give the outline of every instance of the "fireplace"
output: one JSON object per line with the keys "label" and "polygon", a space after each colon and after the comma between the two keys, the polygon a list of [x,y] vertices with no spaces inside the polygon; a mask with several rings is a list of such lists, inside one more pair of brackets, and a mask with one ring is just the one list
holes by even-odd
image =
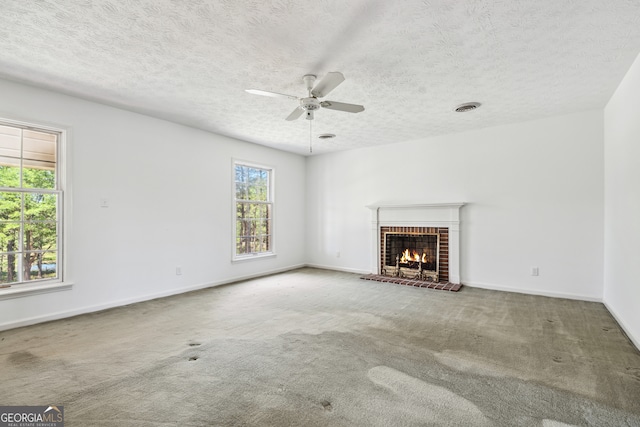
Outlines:
{"label": "fireplace", "polygon": [[368,206],[372,211],[373,244],[371,249],[372,259],[372,274],[421,281],[460,284],[459,265],[459,235],[460,229],[459,212],[464,203],[443,203],[437,204],[403,205],[378,205]]}

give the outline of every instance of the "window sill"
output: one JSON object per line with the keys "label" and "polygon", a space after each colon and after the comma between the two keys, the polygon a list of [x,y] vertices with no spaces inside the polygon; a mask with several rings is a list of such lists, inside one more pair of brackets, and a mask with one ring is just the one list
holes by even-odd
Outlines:
{"label": "window sill", "polygon": [[71,290],[73,285],[72,283],[66,282],[55,282],[57,283],[44,284],[40,283],[36,284],[29,284],[13,285],[8,288],[0,288],[0,301],[34,295],[54,292]]}
{"label": "window sill", "polygon": [[247,255],[238,257],[234,257],[232,260],[233,263],[239,262],[243,262],[252,260],[270,258],[276,257],[276,254],[272,252],[268,252],[270,253],[263,253]]}

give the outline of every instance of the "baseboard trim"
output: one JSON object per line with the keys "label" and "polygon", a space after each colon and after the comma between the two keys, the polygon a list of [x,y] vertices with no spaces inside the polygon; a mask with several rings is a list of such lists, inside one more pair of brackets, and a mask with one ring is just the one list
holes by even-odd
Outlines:
{"label": "baseboard trim", "polygon": [[636,348],[640,352],[640,338],[636,337],[632,334],[630,329],[622,319],[609,304],[605,301],[603,301],[604,306],[608,311],[624,332],[627,337],[630,341]]}
{"label": "baseboard trim", "polygon": [[484,289],[519,293],[523,294],[544,296],[548,297],[570,299],[575,300],[595,302],[603,302],[602,298],[584,295],[556,292],[544,291],[525,288],[516,288],[507,286],[477,282],[472,282],[462,281],[462,284],[466,286]]}
{"label": "baseboard trim", "polygon": [[0,331],[12,329],[76,316],[105,310],[146,301],[173,296],[199,290],[243,281],[285,272],[305,267],[306,263],[277,269],[254,274],[234,277],[212,282],[193,285],[186,287],[168,290],[166,291],[113,301],[104,304],[100,304],[64,311],[8,322],[0,324]]}

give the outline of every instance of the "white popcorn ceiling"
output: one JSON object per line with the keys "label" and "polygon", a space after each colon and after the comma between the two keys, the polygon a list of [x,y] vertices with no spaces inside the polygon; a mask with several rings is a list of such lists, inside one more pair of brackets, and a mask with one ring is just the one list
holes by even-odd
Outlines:
{"label": "white popcorn ceiling", "polygon": [[[603,107],[640,51],[640,0],[533,0],[529,1],[449,0],[356,0],[274,1],[248,0],[1,0],[0,5],[0,77],[28,83],[200,128],[224,135],[301,154],[308,154],[310,123],[302,118],[292,123],[284,120],[296,106],[296,101],[250,95],[243,89],[252,88],[304,96],[303,75],[341,71],[347,79],[325,99],[365,105],[366,111],[356,114],[320,109],[313,124],[314,153],[374,146]],[[466,113],[453,113],[454,106],[467,101],[482,102],[482,108]],[[336,133],[335,139],[319,140],[317,134]]]}

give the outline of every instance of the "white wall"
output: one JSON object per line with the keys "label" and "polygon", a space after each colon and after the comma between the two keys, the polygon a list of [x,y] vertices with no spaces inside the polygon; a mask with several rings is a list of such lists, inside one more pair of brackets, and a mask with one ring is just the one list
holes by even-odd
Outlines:
{"label": "white wall", "polygon": [[[254,275],[296,267],[305,263],[304,223],[305,161],[303,157],[247,143],[123,110],[11,82],[0,80],[0,117],[61,126],[70,130],[69,156],[71,161],[72,202],[68,212],[70,225],[65,279],[74,283],[72,290],[0,301],[0,329],[165,295]],[[231,264],[232,246],[232,157],[276,167],[276,217],[275,221],[277,257]],[[108,199],[110,206],[104,209],[99,206],[101,197]],[[176,266],[182,266],[182,277],[175,274]]]}
{"label": "white wall", "polygon": [[[468,202],[461,210],[461,283],[482,287],[601,301],[603,273],[603,122],[602,109],[516,124],[371,148],[328,154],[307,159],[308,258],[313,265],[363,272],[372,272],[369,254],[371,217],[366,205],[378,202],[401,203]],[[529,270],[534,266],[539,267],[540,275],[532,278]]]}
{"label": "white wall", "polygon": [[640,277],[637,268],[640,257],[640,121],[638,112],[640,108],[640,57],[639,55],[607,105],[604,112],[605,138],[605,249],[604,276],[604,301],[610,311],[614,315],[638,348],[640,349]]}

